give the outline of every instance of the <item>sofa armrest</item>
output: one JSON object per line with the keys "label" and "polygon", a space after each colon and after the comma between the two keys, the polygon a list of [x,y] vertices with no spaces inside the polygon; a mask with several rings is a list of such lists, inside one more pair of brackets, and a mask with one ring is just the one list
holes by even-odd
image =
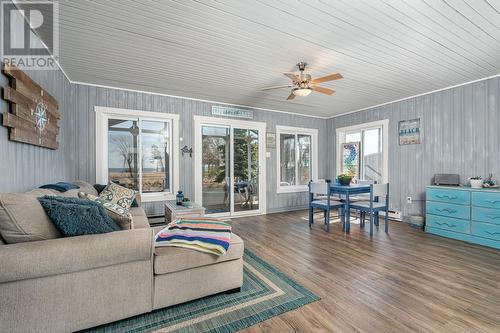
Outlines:
{"label": "sofa armrest", "polygon": [[124,230],[110,233],[63,238],[39,241],[2,245],[0,249],[0,283],[88,270],[96,268],[142,260],[151,260],[153,251],[153,235],[151,229],[137,229],[135,230]]}

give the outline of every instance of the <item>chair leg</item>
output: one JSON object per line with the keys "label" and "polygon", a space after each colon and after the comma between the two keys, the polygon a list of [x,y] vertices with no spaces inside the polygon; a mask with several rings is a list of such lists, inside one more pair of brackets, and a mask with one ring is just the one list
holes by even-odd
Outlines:
{"label": "chair leg", "polygon": [[363,228],[364,228],[365,224],[365,212],[360,212],[360,227]]}
{"label": "chair leg", "polygon": [[373,227],[374,219],[373,212],[370,212],[370,236],[374,235],[373,234]]}
{"label": "chair leg", "polygon": [[378,228],[379,226],[379,214],[378,210],[375,214],[375,224]]}
{"label": "chair leg", "polygon": [[314,223],[313,218],[314,214],[313,210],[315,209],[311,207],[309,209],[309,228],[311,228],[313,223]]}
{"label": "chair leg", "polygon": [[326,211],[326,215],[325,220],[327,233],[328,232],[330,231],[330,211],[328,211],[330,210]]}
{"label": "chair leg", "polygon": [[388,211],[386,208],[385,214],[385,218],[384,223],[385,221],[385,232],[388,233]]}

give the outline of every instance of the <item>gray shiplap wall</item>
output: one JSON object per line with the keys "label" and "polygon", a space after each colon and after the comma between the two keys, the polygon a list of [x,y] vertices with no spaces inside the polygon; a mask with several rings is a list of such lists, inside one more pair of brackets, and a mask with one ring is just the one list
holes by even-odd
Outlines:
{"label": "gray shiplap wall", "polygon": [[[8,140],[8,131],[6,127],[0,126],[0,192],[14,192],[25,191],[37,186],[51,182],[65,180],[74,180],[76,176],[75,153],[77,143],[73,134],[76,126],[75,119],[75,108],[76,100],[75,91],[76,87],[69,82],[60,69],[55,70],[42,70],[26,71],[27,74],[57,99],[62,117],[59,123],[60,127],[59,141],[60,145],[58,151],[21,143],[13,142]],[[0,98],[0,113],[8,112],[9,104]],[[0,84],[3,88],[8,85],[8,79],[0,73]],[[16,31],[14,38],[20,35],[20,31]]]}
{"label": "gray shiplap wall", "polygon": [[[94,106],[101,106],[168,113],[180,114],[180,135],[184,140],[181,144],[192,148],[194,141],[194,125],[193,116],[197,115],[210,116],[212,103],[130,91],[75,84],[74,87],[76,96],[75,115],[75,121],[78,125],[75,129],[75,135],[77,142],[77,178],[94,182],[95,178],[95,117]],[[283,113],[254,110],[254,121],[266,122],[268,132],[276,132],[276,125],[294,126],[319,129],[319,152],[325,152],[327,148],[327,122],[322,119]],[[276,149],[268,149],[271,153],[271,157],[266,159],[267,167],[267,183],[265,187],[267,191],[267,211],[272,212],[303,208],[307,205],[307,193],[298,193],[276,194]],[[194,196],[194,176],[193,159],[185,155],[180,162],[180,188],[184,190],[189,198]],[[319,177],[324,179],[327,169],[327,162],[320,154]],[[153,215],[162,213],[162,206],[149,204],[147,208],[148,213]]]}
{"label": "gray shiplap wall", "polygon": [[[328,120],[328,131],[330,139],[328,144],[329,176],[334,178],[336,170],[335,165],[336,147],[334,140],[336,128],[389,118],[389,181],[391,185],[391,209],[402,211],[404,216],[424,211],[425,186],[430,184],[435,173],[455,173],[460,174],[462,182],[466,182],[467,178],[477,175],[486,176],[491,172],[500,180],[500,77],[486,80],[366,110],[334,118]],[[421,118],[422,143],[418,145],[398,146],[398,121]],[[412,204],[406,204],[406,199],[409,195],[416,201]]]}

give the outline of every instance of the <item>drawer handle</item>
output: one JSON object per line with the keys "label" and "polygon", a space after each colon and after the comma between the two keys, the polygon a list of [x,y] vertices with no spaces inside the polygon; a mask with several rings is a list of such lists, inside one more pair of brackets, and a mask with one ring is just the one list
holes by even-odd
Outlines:
{"label": "drawer handle", "polygon": [[438,195],[434,195],[438,198],[442,199],[447,198],[451,200],[456,199],[457,199],[457,196],[451,195],[452,196],[448,195],[440,195],[436,194]]}
{"label": "drawer handle", "polygon": [[490,235],[500,235],[500,232],[492,232],[485,230],[485,234],[486,233]]}
{"label": "drawer handle", "polygon": [[446,222],[440,222],[442,223],[438,222],[435,222],[436,224],[442,226],[440,225],[445,225],[449,227],[457,227],[457,225],[453,224],[449,224]]}
{"label": "drawer handle", "polygon": [[493,204],[500,203],[500,200],[484,200],[487,202]]}
{"label": "drawer handle", "polygon": [[458,212],[454,209],[442,208],[444,209],[435,208],[436,211],[441,212],[455,213]]}
{"label": "drawer handle", "polygon": [[491,219],[500,219],[500,216],[496,215],[490,215],[488,214],[485,216]]}

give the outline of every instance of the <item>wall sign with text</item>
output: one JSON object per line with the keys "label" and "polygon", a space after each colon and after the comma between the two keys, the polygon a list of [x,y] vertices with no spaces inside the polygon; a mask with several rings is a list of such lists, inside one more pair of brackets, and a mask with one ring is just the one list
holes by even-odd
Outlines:
{"label": "wall sign with text", "polygon": [[253,119],[254,115],[253,114],[253,110],[244,109],[232,107],[222,106],[212,106],[212,115],[219,116],[238,118],[249,119]]}
{"label": "wall sign with text", "polygon": [[420,118],[416,118],[418,119],[407,120],[399,122],[399,144],[402,145],[421,144],[420,127]]}

